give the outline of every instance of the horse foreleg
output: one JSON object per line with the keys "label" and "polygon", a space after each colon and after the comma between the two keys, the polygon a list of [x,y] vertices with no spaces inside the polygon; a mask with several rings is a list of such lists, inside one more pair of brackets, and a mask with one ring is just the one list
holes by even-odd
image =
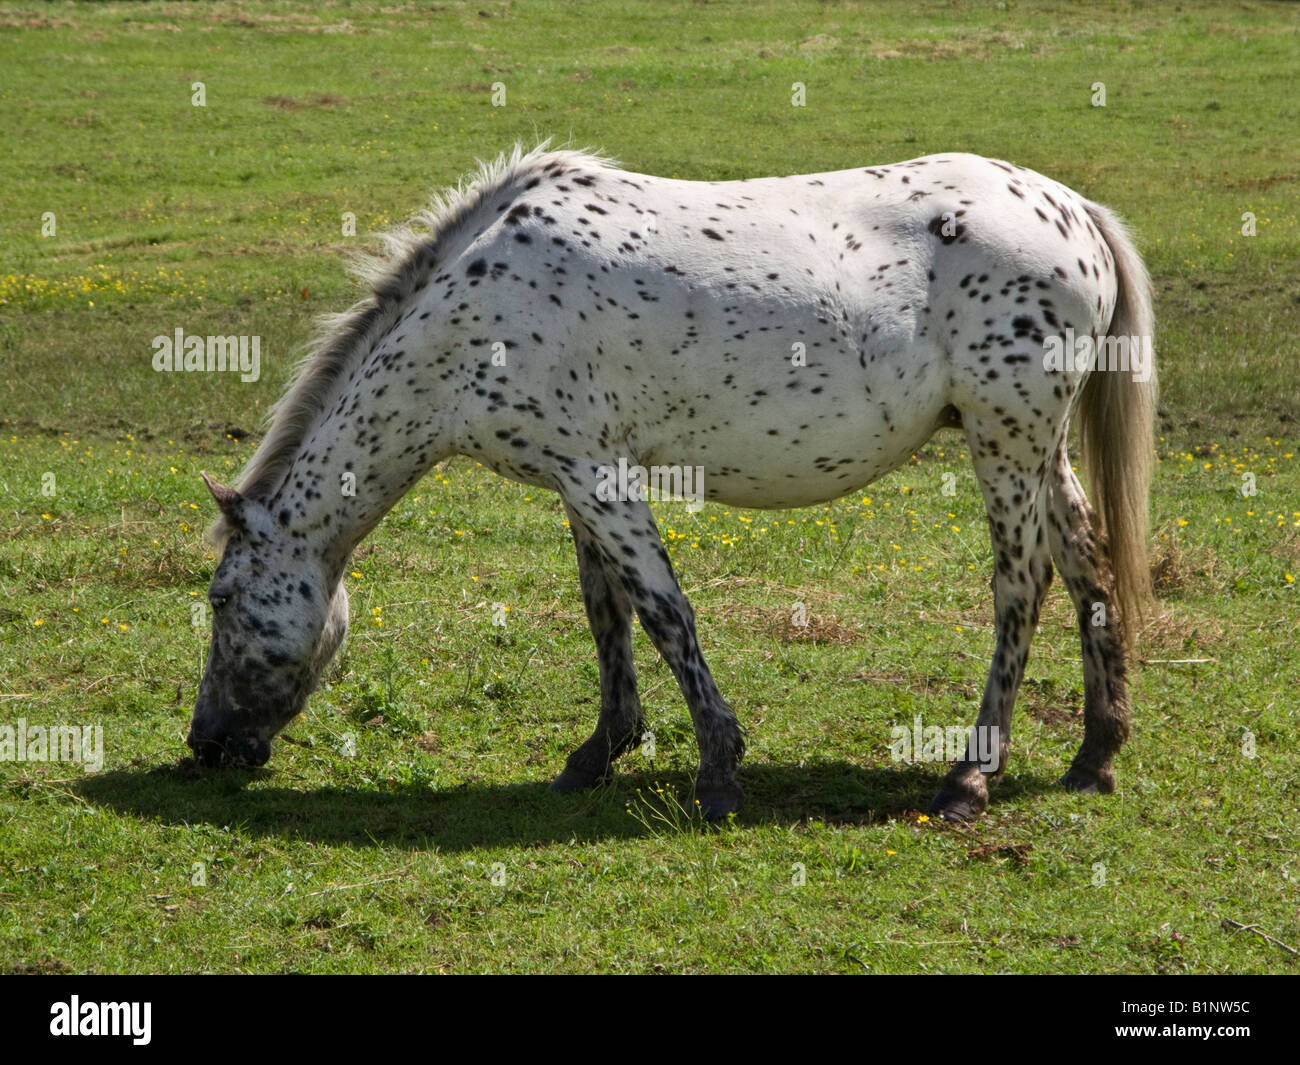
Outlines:
{"label": "horse foreleg", "polygon": [[604,560],[598,544],[573,508],[566,507],[576,548],[581,585],[587,616],[598,654],[602,705],[594,734],[571,754],[564,770],[552,784],[553,789],[564,792],[589,788],[611,776],[613,760],[640,741],[644,730],[644,720],[637,690],[631,635],[632,604],[618,576]]}
{"label": "horse foreleg", "polygon": [[695,794],[703,814],[712,819],[722,817],[737,809],[744,795],[734,776],[744,750],[742,733],[734,712],[721,695],[700,650],[692,610],[677,581],[648,503],[640,500],[614,501],[598,498],[595,487],[604,480],[600,466],[571,462],[562,474],[559,486],[565,501],[592,540],[607,571],[616,574],[646,632],[671,669],[689,707],[700,752],[700,765]]}

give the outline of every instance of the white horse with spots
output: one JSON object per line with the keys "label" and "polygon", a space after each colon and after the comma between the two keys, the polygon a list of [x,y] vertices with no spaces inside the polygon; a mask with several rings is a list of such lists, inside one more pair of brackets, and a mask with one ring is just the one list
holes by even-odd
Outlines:
{"label": "white horse with spots", "polygon": [[[1039,608],[1056,562],[1078,611],[1083,653],[1086,734],[1063,784],[1083,792],[1113,790],[1112,759],[1127,735],[1126,636],[1149,588],[1144,531],[1153,446],[1154,376],[1072,360],[1081,339],[1105,350],[1107,337],[1151,339],[1151,298],[1144,266],[1115,215],[1044,176],[1004,162],[959,153],[817,175],[720,182],[672,180],[626,172],[602,157],[543,148],[502,158],[433,206],[422,227],[389,236],[386,255],[368,267],[369,295],[330,322],[275,412],[271,428],[233,490],[208,481],[222,514],[216,530],[224,551],[209,592],[215,615],[211,650],[187,741],[203,764],[260,764],[269,758],[271,737],[299,712],[347,630],[347,599],[342,580],[352,549],[438,460],[465,454],[518,481],[558,491],[571,523],[587,612],[599,655],[602,706],[594,734],[572,754],[554,785],[563,791],[595,785],[643,732],[629,629],[633,610],[674,673],[691,712],[702,758],[695,797],[712,818],[736,809],[743,732],[699,651],[693,617],[640,491],[610,499],[608,469],[626,465],[702,467],[707,499],[745,507],[794,507],[835,499],[895,469],[942,427],[965,432],[987,510],[993,546],[997,644],[976,723],[1000,736],[997,768],[1005,767],[1011,715]],[[934,808],[951,819],[977,816],[989,797],[975,742],[946,777]],[[1067,424],[1076,413],[1102,520],[1095,518],[1067,457]]]}

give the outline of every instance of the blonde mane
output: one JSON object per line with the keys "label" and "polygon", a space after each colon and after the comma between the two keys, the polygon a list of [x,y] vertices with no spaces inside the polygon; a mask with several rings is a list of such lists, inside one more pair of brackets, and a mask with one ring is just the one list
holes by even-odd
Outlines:
{"label": "blonde mane", "polygon": [[[434,270],[449,243],[472,226],[489,201],[553,162],[565,166],[617,166],[613,160],[593,151],[567,149],[550,151],[548,138],[526,153],[520,144],[490,162],[480,161],[477,170],[454,186],[434,195],[429,206],[407,223],[381,235],[382,249],[377,255],[357,254],[350,260],[350,272],[367,288],[366,294],[345,312],[321,316],[288,388],[266,416],[267,433],[241,473],[235,487],[247,499],[267,499],[279,488],[305,437],[325,408],[333,387],[345,375],[359,352],[366,350],[366,341],[392,327],[407,299],[420,289]],[[208,531],[209,540],[221,546],[232,532],[225,519],[219,517]]]}

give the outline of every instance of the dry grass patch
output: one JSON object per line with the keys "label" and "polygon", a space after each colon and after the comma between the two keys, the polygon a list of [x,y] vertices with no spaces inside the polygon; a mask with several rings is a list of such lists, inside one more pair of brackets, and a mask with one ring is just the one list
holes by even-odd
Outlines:
{"label": "dry grass patch", "polygon": [[1153,587],[1158,598],[1178,598],[1191,591],[1206,594],[1231,587],[1239,572],[1226,566],[1211,547],[1200,545],[1186,546],[1172,522],[1166,522],[1157,531],[1153,539],[1156,546],[1151,556],[1150,569]]}
{"label": "dry grass patch", "polygon": [[1221,619],[1212,615],[1198,613],[1182,606],[1162,612],[1148,621],[1138,633],[1139,660],[1145,663],[1167,659],[1214,658],[1226,638],[1225,626]]}
{"label": "dry grass patch", "polygon": [[761,633],[785,643],[809,643],[817,645],[849,645],[866,639],[866,633],[841,621],[826,609],[831,600],[841,596],[808,590],[789,589],[754,578],[720,579],[707,582],[706,587],[723,582],[732,590],[745,585],[759,584],[785,599],[790,604],[778,608],[722,602],[709,603],[702,611],[716,619],[739,620],[752,632]]}

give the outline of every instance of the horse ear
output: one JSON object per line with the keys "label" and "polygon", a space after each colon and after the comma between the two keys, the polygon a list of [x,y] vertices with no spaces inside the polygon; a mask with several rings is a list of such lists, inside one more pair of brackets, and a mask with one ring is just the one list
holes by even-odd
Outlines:
{"label": "horse ear", "polygon": [[246,499],[236,490],[219,483],[205,472],[201,470],[201,475],[225,519],[235,525],[243,526],[243,508]]}

